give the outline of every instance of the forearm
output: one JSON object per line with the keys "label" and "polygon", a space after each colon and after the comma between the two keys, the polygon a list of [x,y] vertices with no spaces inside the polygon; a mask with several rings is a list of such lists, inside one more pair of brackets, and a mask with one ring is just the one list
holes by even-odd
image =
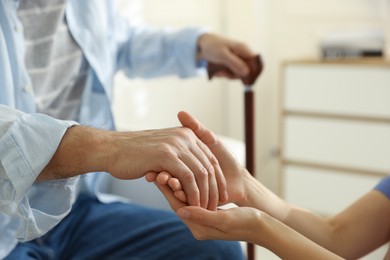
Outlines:
{"label": "forearm", "polygon": [[260,182],[258,181],[252,176],[244,169],[241,170],[245,171],[240,175],[243,176],[244,196],[238,204],[241,206],[246,206],[255,208],[265,212],[280,221],[284,222],[288,215],[291,209],[291,206],[272,192]]}
{"label": "forearm", "polygon": [[342,253],[337,249],[344,244],[341,240],[343,236],[337,228],[332,223],[328,218],[319,215],[313,212],[300,208],[293,206],[291,206],[288,214],[282,223],[284,223],[316,243],[324,247],[333,252]]}
{"label": "forearm", "polygon": [[[192,130],[182,127],[132,132],[116,132],[100,130],[79,126],[70,128],[65,134],[55,154],[39,176],[39,180],[43,180],[59,178],[65,178],[80,174],[96,171],[104,171],[119,179],[136,179],[142,177],[148,172],[159,172],[164,171],[172,173],[172,175],[183,183],[183,188],[188,196],[190,205],[207,207],[210,203],[210,208],[216,208],[219,198],[225,199],[226,186],[222,172],[215,157],[207,147],[197,139]],[[204,174],[206,170],[212,172],[215,178],[212,182],[207,179],[208,174]],[[211,164],[213,169],[208,169]]]}
{"label": "forearm", "polygon": [[196,59],[197,53],[197,39],[205,30],[198,28],[186,28],[179,30],[162,30],[146,26],[125,29],[118,33],[126,35],[120,37],[128,40],[120,44],[118,52],[118,70],[123,69],[128,77],[135,77],[152,78],[170,75],[176,75],[183,78],[198,75],[198,71]]}
{"label": "forearm", "polygon": [[253,207],[263,211],[300,233],[322,246],[332,251],[335,249],[338,242],[335,231],[330,222],[325,218],[314,213],[291,205],[281,199],[259,182],[254,180],[253,176],[246,176],[246,195],[245,206]]}
{"label": "forearm", "polygon": [[254,243],[261,245],[265,247],[273,252],[283,259],[341,259],[340,257],[320,246],[294,230],[276,219],[266,214],[262,214],[260,223],[257,225],[257,232],[265,232],[266,235],[256,236],[253,240]]}
{"label": "forearm", "polygon": [[26,241],[41,236],[63,219],[69,211],[74,200],[78,178],[72,178],[56,181],[35,183],[37,178],[54,154],[69,127],[76,124],[75,122],[57,120],[41,114],[26,114],[9,107],[0,105],[0,184],[1,188],[0,195],[0,211],[4,214],[10,216],[18,224],[14,236],[21,241]]}
{"label": "forearm", "polygon": [[73,126],[67,130],[59,146],[50,161],[43,170],[38,177],[37,180],[45,180],[67,178],[90,172],[99,171],[107,171],[107,156],[110,145],[110,139],[113,133],[108,131],[99,130],[82,126]]}

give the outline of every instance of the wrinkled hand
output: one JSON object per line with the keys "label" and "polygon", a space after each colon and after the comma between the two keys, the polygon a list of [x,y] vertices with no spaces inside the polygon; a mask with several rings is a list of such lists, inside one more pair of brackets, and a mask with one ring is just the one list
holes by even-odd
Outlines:
{"label": "wrinkled hand", "polygon": [[197,57],[198,60],[204,59],[210,62],[227,66],[234,74],[233,75],[227,72],[222,72],[215,75],[218,76],[232,78],[240,78],[244,77],[248,75],[250,71],[248,66],[243,60],[251,58],[256,55],[248,46],[243,43],[239,42],[214,34],[205,33],[199,37],[198,42],[198,49],[199,49]]}
{"label": "wrinkled hand", "polygon": [[226,182],[220,167],[218,161],[207,146],[203,142],[199,140],[191,130],[185,127],[179,127],[177,128],[132,132],[116,132],[111,139],[109,158],[107,163],[108,171],[115,177],[121,179],[133,179],[142,177],[148,172],[159,172],[166,171],[182,183],[183,189],[188,196],[188,205],[201,206],[205,208],[216,208],[219,200],[226,200],[227,195],[226,190]]}

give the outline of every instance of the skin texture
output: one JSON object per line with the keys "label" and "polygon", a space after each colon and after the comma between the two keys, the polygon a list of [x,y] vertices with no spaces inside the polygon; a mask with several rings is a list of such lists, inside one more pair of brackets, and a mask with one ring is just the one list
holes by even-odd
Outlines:
{"label": "skin texture", "polygon": [[[152,173],[147,173],[147,180],[154,181],[170,203],[171,206],[189,227],[196,238],[201,239],[215,239],[242,240],[254,243],[267,248],[272,251],[283,259],[337,259],[341,257],[349,259],[359,258],[370,252],[389,241],[390,237],[390,200],[382,193],[372,190],[344,210],[334,216],[324,217],[304,209],[296,207],[287,203],[278,197],[253,177],[241,166],[237,162],[220,142],[215,138],[214,134],[205,128],[194,118],[186,113],[180,113],[179,118],[183,126],[189,127],[210,149],[218,159],[226,179],[229,198],[227,202],[233,202],[240,207],[212,212],[198,207],[188,206],[189,195],[183,191],[179,180],[173,181],[174,178],[171,173],[161,172],[162,177]],[[186,196],[175,196],[184,192]]]}

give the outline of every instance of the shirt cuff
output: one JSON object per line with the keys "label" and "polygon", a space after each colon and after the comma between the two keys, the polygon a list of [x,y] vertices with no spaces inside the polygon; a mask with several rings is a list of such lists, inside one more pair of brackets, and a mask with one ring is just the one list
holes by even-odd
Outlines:
{"label": "shirt cuff", "polygon": [[47,182],[34,183],[37,177],[50,160],[57,149],[61,141],[64,134],[68,128],[77,123],[69,121],[60,121],[41,114],[24,114],[20,113],[10,121],[10,125],[0,140],[0,204],[1,212],[13,218],[17,224],[16,238],[21,241],[26,241],[41,236],[57,224],[70,210],[76,194],[75,190],[78,179],[78,177],[60,180],[55,180]]}
{"label": "shirt cuff", "polygon": [[203,34],[207,32],[207,30],[202,28],[196,28],[190,27],[185,29],[178,32],[175,38],[176,39],[175,46],[176,51],[175,55],[177,58],[180,65],[181,69],[179,73],[179,77],[183,78],[187,77],[196,76],[201,72],[208,63],[204,60],[196,62],[196,57],[198,49],[197,46],[198,38]]}
{"label": "shirt cuff", "polygon": [[5,176],[1,176],[2,179],[8,179],[12,184],[18,196],[25,195],[30,186],[34,183],[37,177],[50,160],[57,149],[61,141],[64,134],[69,127],[76,124],[75,122],[57,120],[42,114],[25,114],[14,121],[6,133],[0,140],[0,153],[1,163],[3,167]]}

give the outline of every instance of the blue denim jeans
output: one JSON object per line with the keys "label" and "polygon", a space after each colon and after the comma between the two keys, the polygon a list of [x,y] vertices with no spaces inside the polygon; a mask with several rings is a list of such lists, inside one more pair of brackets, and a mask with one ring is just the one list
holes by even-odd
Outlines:
{"label": "blue denim jeans", "polygon": [[239,260],[245,258],[238,242],[221,241],[199,241],[195,240],[189,230],[172,212],[153,209],[131,204],[127,204],[118,202],[107,204],[100,203],[96,198],[84,195],[80,195],[71,212],[62,222],[47,234],[40,238],[30,242],[19,244],[6,259],[116,259],[140,259],[144,260],[161,259],[194,259],[199,260],[208,259]]}

